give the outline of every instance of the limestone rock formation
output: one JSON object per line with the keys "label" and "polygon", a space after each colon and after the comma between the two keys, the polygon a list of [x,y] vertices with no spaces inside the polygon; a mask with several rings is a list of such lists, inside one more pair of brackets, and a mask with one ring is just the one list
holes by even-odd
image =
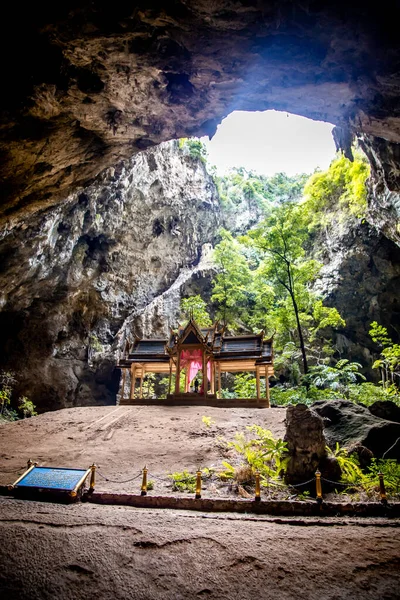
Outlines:
{"label": "limestone rock formation", "polygon": [[313,404],[312,409],[324,419],[324,430],[329,448],[335,448],[336,443],[346,447],[358,444],[367,448],[379,459],[384,453],[386,458],[394,458],[400,461],[400,424],[380,418],[371,414],[367,407],[344,400],[326,401],[320,401]]}
{"label": "limestone rock formation", "polygon": [[337,308],[347,323],[343,331],[334,333],[334,341],[341,354],[351,360],[361,363],[371,379],[379,377],[377,371],[372,370],[372,365],[377,355],[373,354],[378,350],[368,334],[372,320],[376,321],[387,328],[391,337],[397,340],[400,329],[400,247],[393,241],[381,233],[373,224],[372,216],[366,220],[352,221],[323,234],[322,238],[314,245],[318,250],[317,258],[324,263],[315,290],[324,296],[324,303]]}
{"label": "limestone rock formation", "polygon": [[[6,232],[0,243],[1,269],[0,274],[1,304],[0,321],[2,366],[16,371],[21,391],[43,410],[83,404],[115,402],[118,374],[113,371],[117,352],[122,344],[128,322],[142,334],[163,334],[159,324],[172,324],[179,306],[179,289],[193,273],[211,267],[201,252],[214,240],[219,224],[219,206],[214,185],[200,160],[194,159],[174,141],[139,154],[130,160],[104,172],[102,177],[82,192],[71,195],[58,206],[26,219]],[[160,306],[160,314],[150,310],[147,326],[144,313],[156,298],[160,299],[172,285],[168,303]]]}
{"label": "limestone rock formation", "polygon": [[400,7],[394,2],[378,6],[359,1],[301,2],[210,0],[141,1],[134,3],[66,0],[62,3],[21,5],[10,2],[3,8],[0,41],[4,57],[3,80],[7,83],[0,99],[1,213],[5,219],[16,219],[65,199],[75,189],[88,185],[97,174],[142,150],[172,138],[214,133],[219,121],[232,110],[264,110],[272,108],[332,122],[338,127],[334,138],[349,156],[353,135],[363,135],[376,164],[381,200],[375,200],[381,206],[388,193],[399,192],[399,144],[400,140],[398,23]]}
{"label": "limestone rock formation", "polygon": [[300,484],[313,478],[318,468],[324,476],[331,480],[339,480],[341,475],[340,467],[335,459],[328,458],[324,433],[324,423],[322,418],[315,412],[303,404],[288,405],[286,416],[286,434],[284,440],[287,444],[289,458],[285,473],[285,481],[289,484]]}

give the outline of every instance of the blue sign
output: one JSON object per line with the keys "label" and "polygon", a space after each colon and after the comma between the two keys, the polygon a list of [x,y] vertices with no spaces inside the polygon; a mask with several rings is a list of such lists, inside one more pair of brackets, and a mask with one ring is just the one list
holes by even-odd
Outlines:
{"label": "blue sign", "polygon": [[16,486],[18,488],[30,488],[51,489],[65,491],[71,491],[74,489],[86,472],[86,469],[71,469],[42,467],[35,467],[21,479]]}

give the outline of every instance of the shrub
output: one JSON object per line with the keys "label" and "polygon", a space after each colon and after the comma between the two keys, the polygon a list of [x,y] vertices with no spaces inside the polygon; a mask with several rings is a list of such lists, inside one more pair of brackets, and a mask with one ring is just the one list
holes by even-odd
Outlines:
{"label": "shrub", "polygon": [[173,488],[172,486],[173,491],[177,491],[193,493],[195,492],[196,482],[196,475],[191,474],[185,470],[182,472],[175,472],[167,476],[172,479],[173,483]]}
{"label": "shrub", "polygon": [[32,401],[31,401],[25,396],[23,396],[19,398],[18,403],[18,409],[22,414],[24,419],[25,418],[35,416],[37,415],[36,408]]}

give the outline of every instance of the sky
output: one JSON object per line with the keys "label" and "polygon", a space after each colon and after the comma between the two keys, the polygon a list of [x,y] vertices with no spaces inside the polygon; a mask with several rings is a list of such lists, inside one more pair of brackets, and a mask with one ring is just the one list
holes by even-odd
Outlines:
{"label": "sky", "polygon": [[260,174],[271,175],[277,172],[285,172],[289,175],[300,173],[311,173],[318,167],[323,170],[327,169],[335,154],[335,147],[331,133],[333,125],[325,122],[315,121],[295,115],[271,110],[263,112],[255,112],[233,111],[218,127],[217,132],[211,141],[207,138],[201,138],[207,146],[210,164],[216,166],[220,176],[233,167],[244,167]]}

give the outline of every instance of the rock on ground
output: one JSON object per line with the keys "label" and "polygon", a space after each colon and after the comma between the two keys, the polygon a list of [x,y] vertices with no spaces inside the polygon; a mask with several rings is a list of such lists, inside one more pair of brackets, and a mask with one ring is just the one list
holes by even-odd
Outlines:
{"label": "rock on ground", "polygon": [[333,401],[319,401],[313,404],[312,409],[324,419],[324,430],[328,445],[333,450],[337,442],[342,446],[349,446],[360,444],[373,452],[374,456],[380,458],[385,454],[385,458],[394,458],[400,461],[400,424],[386,420],[372,414],[367,407],[344,400],[337,400]]}

